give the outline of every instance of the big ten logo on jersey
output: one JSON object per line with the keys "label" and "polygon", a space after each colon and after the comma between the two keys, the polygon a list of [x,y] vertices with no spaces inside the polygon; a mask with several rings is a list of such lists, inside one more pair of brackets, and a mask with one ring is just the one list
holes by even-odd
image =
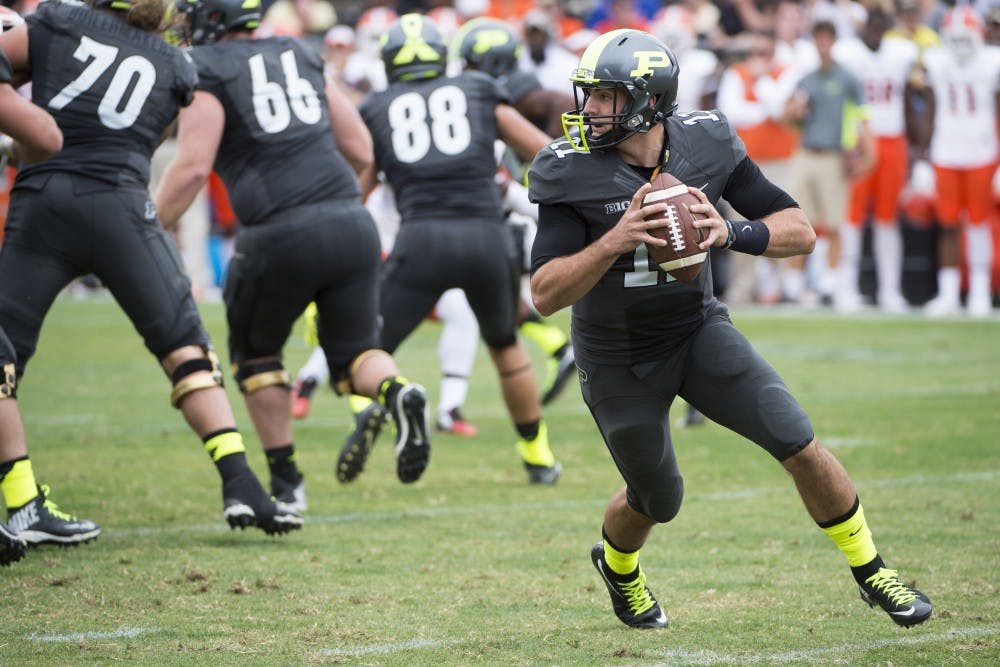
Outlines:
{"label": "big ten logo on jersey", "polygon": [[630,73],[630,77],[641,77],[654,74],[655,70],[660,68],[669,67],[672,65],[671,59],[666,52],[655,50],[638,50],[633,53],[636,60],[637,66]]}
{"label": "big ten logo on jersey", "polygon": [[314,125],[322,119],[322,107],[317,91],[311,82],[300,75],[298,64],[293,50],[289,49],[280,54],[281,75],[284,85],[279,81],[269,79],[264,53],[256,53],[248,59],[251,84],[252,103],[256,119],[260,127],[265,133],[274,134],[281,132],[290,126],[293,116],[305,125]]}
{"label": "big ten logo on jersey", "polygon": [[605,203],[605,213],[609,215],[624,213],[632,202],[629,200],[623,200],[619,201]]}
{"label": "big ten logo on jersey", "polygon": [[434,89],[425,98],[421,93],[414,91],[404,93],[392,100],[387,109],[389,124],[392,129],[391,137],[394,154],[401,162],[411,164],[419,161],[428,155],[432,148],[446,156],[459,155],[469,148],[472,138],[471,126],[467,116],[468,104],[466,94],[460,87],[448,84]]}

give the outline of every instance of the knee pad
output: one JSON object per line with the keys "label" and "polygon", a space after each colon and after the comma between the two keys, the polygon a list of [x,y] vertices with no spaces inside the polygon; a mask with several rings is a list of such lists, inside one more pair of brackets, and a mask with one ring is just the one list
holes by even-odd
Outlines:
{"label": "knee pad", "polygon": [[636,495],[630,487],[627,493],[627,501],[631,508],[658,523],[666,523],[674,519],[679,512],[683,497],[683,478],[679,475],[669,484],[664,485],[653,492],[641,498]]}
{"label": "knee pad", "polygon": [[378,356],[390,356],[386,351],[379,349],[368,349],[359,354],[347,365],[335,369],[331,369],[333,378],[332,387],[337,395],[349,395],[355,393],[352,381],[353,376],[361,365],[370,358]]}
{"label": "knee pad", "polygon": [[270,386],[282,386],[290,390],[290,379],[280,360],[270,360],[261,362],[234,364],[234,377],[241,393],[250,394]]}
{"label": "knee pad", "polygon": [[182,399],[189,394],[202,389],[223,386],[223,373],[216,354],[211,348],[205,348],[205,357],[190,359],[179,364],[175,369],[171,378],[173,386],[170,399],[173,407],[179,408]]}
{"label": "knee pad", "polygon": [[17,377],[14,363],[3,364],[2,371],[2,378],[0,378],[0,400],[9,398],[16,399]]}

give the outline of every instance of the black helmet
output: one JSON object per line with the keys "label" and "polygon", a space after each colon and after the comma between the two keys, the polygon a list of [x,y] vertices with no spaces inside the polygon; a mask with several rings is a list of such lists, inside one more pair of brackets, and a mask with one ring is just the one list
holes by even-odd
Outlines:
{"label": "black helmet", "polygon": [[442,34],[432,20],[421,14],[409,13],[399,17],[382,37],[381,54],[389,82],[394,82],[433,78],[444,73],[445,69],[447,49]]}
{"label": "black helmet", "polygon": [[462,59],[466,68],[481,71],[495,78],[503,77],[516,69],[521,51],[521,46],[516,35],[506,22],[490,18],[480,17],[468,21],[460,28],[452,42],[452,58]]}
{"label": "black helmet", "polygon": [[[604,34],[595,39],[582,55],[578,67],[570,78],[573,85],[577,108],[562,115],[563,129],[572,146],[577,150],[604,149],[615,145],[638,132],[644,133],[670,116],[676,108],[679,67],[675,56],[664,43],[649,33],[632,29],[619,29]],[[590,93],[593,89],[612,89],[615,94],[615,113],[598,116],[585,114],[583,110]],[[590,134],[591,124],[611,125],[612,128],[595,137]],[[570,134],[574,128],[578,130],[577,137]]]}
{"label": "black helmet", "polygon": [[177,0],[176,6],[179,12],[187,17],[188,39],[192,45],[198,45],[214,43],[228,32],[238,30],[255,30],[261,23],[261,0]]}

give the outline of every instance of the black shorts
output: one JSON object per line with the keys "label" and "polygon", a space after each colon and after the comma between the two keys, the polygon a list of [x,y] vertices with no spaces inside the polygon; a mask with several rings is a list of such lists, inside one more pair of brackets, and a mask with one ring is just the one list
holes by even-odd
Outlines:
{"label": "black shorts", "polygon": [[720,304],[711,307],[703,324],[666,359],[629,366],[600,365],[577,358],[582,394],[627,485],[630,506],[653,518],[663,514],[662,506],[680,502],[682,483],[672,444],[668,413],[675,396],[679,396],[707,417],[759,445],[779,461],[784,461],[808,445],[815,435],[810,420],[778,374],[733,325],[725,307]]}
{"label": "black shorts", "polygon": [[357,199],[324,202],[298,207],[274,216],[263,223],[241,229],[237,236],[234,256],[228,268],[224,293],[229,329],[230,360],[235,364],[262,357],[279,356],[295,322],[310,302],[315,300],[318,310],[319,339],[333,373],[343,369],[362,351],[378,347],[378,278],[381,254],[379,237],[370,215]]}
{"label": "black shorts", "polygon": [[462,288],[479,324],[483,340],[493,349],[502,349],[515,343],[516,312],[519,272],[513,267],[514,257],[510,232],[501,222],[483,221],[435,221],[403,222],[386,266],[381,285],[382,345],[389,352],[394,351],[431,311],[441,294],[451,288]]}
{"label": "black shorts", "polygon": [[18,188],[13,191],[0,258],[0,325],[5,329],[16,351],[19,375],[35,350],[43,319],[60,291],[78,276],[94,273],[113,295],[144,340],[147,349],[159,359],[184,345],[207,345],[209,341],[191,294],[190,284],[173,241],[161,227],[147,191],[123,188],[95,190],[95,180],[64,174],[51,175],[41,190]]}

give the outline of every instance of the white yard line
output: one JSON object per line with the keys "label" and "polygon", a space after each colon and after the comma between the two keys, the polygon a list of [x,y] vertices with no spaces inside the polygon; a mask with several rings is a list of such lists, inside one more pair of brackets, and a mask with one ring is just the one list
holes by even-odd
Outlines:
{"label": "white yard line", "polygon": [[389,654],[422,648],[432,648],[455,642],[445,642],[429,640],[412,640],[408,641],[364,646],[364,645],[351,648],[325,649],[319,654],[325,657],[340,656],[354,657],[377,654]]}
{"label": "white yard line", "polygon": [[123,626],[113,631],[90,631],[55,634],[32,634],[27,636],[28,640],[46,643],[75,642],[86,640],[102,640],[129,639],[148,634],[158,632],[158,628],[150,628]]}
{"label": "white yard line", "polygon": [[[947,643],[1000,634],[1000,627],[996,626],[981,627],[956,627],[943,632],[927,634],[914,634],[910,636],[834,646],[773,652],[752,652],[724,653],[708,650],[695,650],[671,649],[656,655],[658,661],[665,660],[669,665],[707,667],[721,665],[780,664],[827,663],[841,656],[848,660],[855,654],[899,646],[908,647],[936,643]],[[921,632],[914,628],[913,633]]]}

